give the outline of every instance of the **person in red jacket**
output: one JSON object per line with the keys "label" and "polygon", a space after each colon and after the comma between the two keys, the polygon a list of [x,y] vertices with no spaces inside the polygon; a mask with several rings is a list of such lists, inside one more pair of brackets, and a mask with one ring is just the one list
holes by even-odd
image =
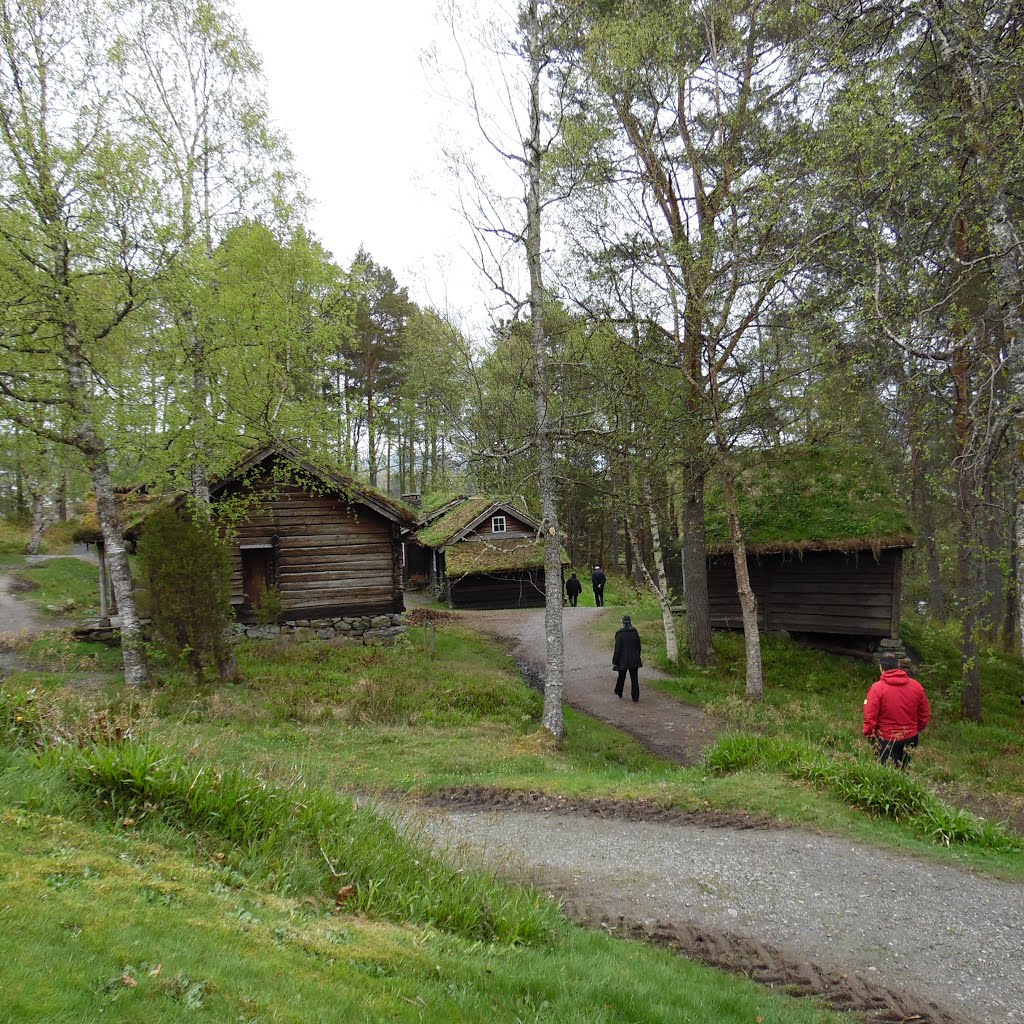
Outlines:
{"label": "person in red jacket", "polygon": [[891,760],[902,769],[907,762],[909,749],[918,745],[919,735],[928,725],[931,713],[928,698],[922,685],[900,668],[897,654],[885,653],[880,658],[881,677],[871,686],[864,704],[863,715],[864,719],[863,734],[875,740],[876,752],[881,763],[886,764]]}

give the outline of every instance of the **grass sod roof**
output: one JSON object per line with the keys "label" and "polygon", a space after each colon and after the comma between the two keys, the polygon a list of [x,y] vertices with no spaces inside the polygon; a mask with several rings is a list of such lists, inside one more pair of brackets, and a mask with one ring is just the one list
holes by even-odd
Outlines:
{"label": "grass sod roof", "polygon": [[446,513],[417,531],[415,535],[416,539],[421,545],[429,547],[439,547],[467,527],[493,505],[497,503],[498,499],[485,496],[468,497]]}
{"label": "grass sod roof", "polygon": [[[247,471],[271,458],[280,459],[325,485],[329,491],[355,503],[363,503],[408,526],[415,524],[417,513],[412,507],[337,469],[324,467],[289,446],[275,445],[254,451],[229,472],[210,485],[212,496],[233,481],[244,478]],[[120,490],[116,495],[122,522],[122,531],[125,537],[135,537],[147,517],[162,508],[170,506],[177,507],[188,501],[190,493],[182,490],[156,495],[150,494],[141,486]],[[74,540],[82,542],[99,542],[103,540],[94,497],[90,497],[86,502]]]}
{"label": "grass sod roof", "polygon": [[[504,541],[478,540],[467,541],[453,545],[445,549],[445,571],[448,578],[543,568],[545,563],[543,539],[517,539]],[[563,547],[560,551],[562,566],[571,564],[567,553]]]}
{"label": "grass sod roof", "polygon": [[[907,499],[899,492],[876,455],[864,448],[829,446],[790,446],[769,451],[743,454],[738,461],[742,467],[736,483],[740,522],[750,555],[819,551],[848,552],[913,546],[914,537]],[[705,501],[707,551],[711,554],[725,553],[731,548],[721,480],[712,475],[708,479]]]}
{"label": "grass sod roof", "polygon": [[[157,495],[148,494],[143,490],[139,489],[115,494],[124,536],[129,537],[136,535],[147,517],[164,508],[177,505],[188,497],[187,492],[178,491]],[[84,543],[100,543],[104,540],[99,520],[95,497],[90,495],[85,501],[78,525],[73,534],[73,541]]]}

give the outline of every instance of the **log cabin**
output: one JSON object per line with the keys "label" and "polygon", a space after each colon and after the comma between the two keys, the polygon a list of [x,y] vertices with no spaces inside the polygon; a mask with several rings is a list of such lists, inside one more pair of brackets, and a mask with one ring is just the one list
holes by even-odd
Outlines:
{"label": "log cabin", "polygon": [[[769,452],[749,453],[742,459],[737,488],[751,585],[758,602],[758,621],[763,630],[781,630],[820,641],[829,637],[834,647],[873,650],[882,638],[898,638],[900,629],[904,551],[914,544],[909,512],[898,490],[869,454],[862,449],[825,446],[788,447]],[[708,582],[711,623],[714,628],[742,629],[742,620],[721,486],[710,482],[707,497]]]}
{"label": "log cabin", "polygon": [[[406,564],[416,571],[425,564],[427,580],[449,605],[455,608],[492,608],[543,607],[545,603],[545,558],[539,523],[511,502],[484,496],[456,497],[422,518],[416,531],[408,537]],[[562,568],[570,563],[563,549],[561,556]]]}
{"label": "log cabin", "polygon": [[[280,443],[257,450],[211,486],[211,503],[231,520],[232,603],[241,622],[252,622],[271,588],[280,596],[280,621],[332,629],[344,619],[378,620],[376,628],[385,628],[383,616],[394,626],[404,608],[401,531],[415,524],[414,510],[336,470],[325,468],[297,450]],[[189,498],[185,492],[153,497],[136,488],[121,494],[125,538],[132,543],[144,532],[146,517],[159,507],[181,507]],[[109,593],[102,572],[102,538],[94,513],[78,532],[79,539],[98,543],[101,556],[101,594]]]}

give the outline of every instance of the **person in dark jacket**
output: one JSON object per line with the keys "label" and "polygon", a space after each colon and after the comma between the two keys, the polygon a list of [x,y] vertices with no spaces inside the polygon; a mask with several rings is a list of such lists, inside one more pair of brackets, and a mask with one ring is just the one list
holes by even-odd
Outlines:
{"label": "person in dark jacket", "polygon": [[576,573],[572,573],[570,577],[566,582],[565,588],[570,604],[573,608],[577,606],[578,599],[582,591],[582,585]]}
{"label": "person in dark jacket", "polygon": [[596,565],[592,573],[592,585],[594,593],[596,606],[601,608],[604,604],[604,591],[607,578],[599,565]]}
{"label": "person in dark jacket", "polygon": [[902,769],[907,762],[909,749],[918,745],[920,733],[927,727],[931,713],[928,698],[922,685],[900,668],[897,654],[887,653],[880,657],[881,676],[871,687],[865,700],[863,712],[864,723],[863,734],[873,740],[879,760],[883,765],[891,761]]}
{"label": "person in dark jacket", "polygon": [[615,644],[613,656],[613,667],[618,674],[614,692],[621,700],[627,671],[630,677],[632,702],[639,702],[638,670],[642,667],[641,654],[641,640],[638,632],[632,624],[630,616],[626,615],[622,619],[622,627],[615,633]]}

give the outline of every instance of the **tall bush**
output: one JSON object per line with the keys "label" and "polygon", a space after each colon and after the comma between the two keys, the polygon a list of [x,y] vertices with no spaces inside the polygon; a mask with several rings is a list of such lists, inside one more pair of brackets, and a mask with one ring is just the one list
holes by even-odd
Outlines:
{"label": "tall bush", "polygon": [[145,601],[151,622],[151,637],[159,652],[172,662],[182,666],[199,682],[213,675],[223,680],[238,674],[229,638],[229,628],[233,620],[231,605],[231,567],[228,551],[212,524],[190,510],[163,509],[147,519],[139,545],[139,554],[146,591]]}

